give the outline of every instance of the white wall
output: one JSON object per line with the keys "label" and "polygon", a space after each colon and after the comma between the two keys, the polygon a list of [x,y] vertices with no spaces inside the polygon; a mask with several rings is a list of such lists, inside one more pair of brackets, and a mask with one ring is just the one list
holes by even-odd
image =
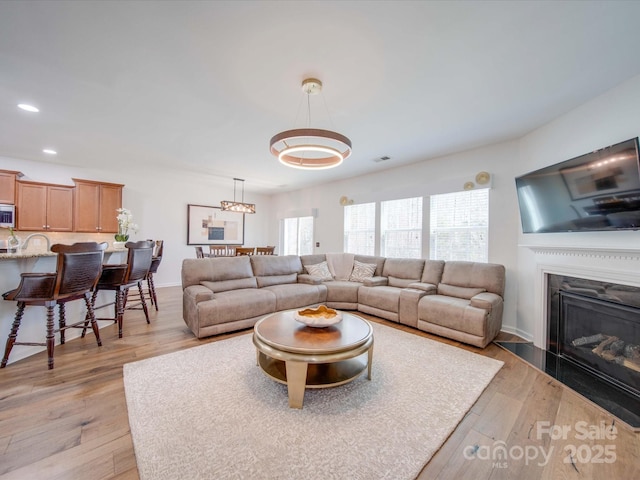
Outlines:
{"label": "white wall", "polygon": [[270,244],[278,244],[277,220],[291,215],[306,214],[317,208],[317,217],[314,224],[315,240],[320,242],[320,247],[315,249],[315,253],[339,252],[343,251],[343,208],[338,201],[343,194],[358,203],[436,194],[463,190],[464,182],[475,181],[477,172],[486,171],[492,174],[492,188],[490,194],[489,261],[505,265],[507,272],[507,284],[505,299],[504,330],[515,332],[517,327],[516,312],[517,290],[517,229],[519,225],[514,178],[517,166],[518,142],[507,142],[461,153],[340,181],[325,185],[273,196],[269,235]]}
{"label": "white wall", "polygon": [[[517,175],[581,155],[640,135],[640,76],[637,76],[527,135],[521,139]],[[580,232],[543,234],[523,234],[518,229],[518,281],[520,293],[517,300],[518,310],[518,330],[531,335],[535,330],[536,322],[543,320],[535,317],[534,298],[536,264],[534,253],[525,245],[532,245],[589,247],[640,248],[640,231],[597,232],[585,233]]]}

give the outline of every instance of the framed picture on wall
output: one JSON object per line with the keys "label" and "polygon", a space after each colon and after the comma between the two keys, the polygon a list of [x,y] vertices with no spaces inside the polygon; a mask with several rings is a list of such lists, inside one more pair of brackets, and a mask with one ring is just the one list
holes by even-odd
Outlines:
{"label": "framed picture on wall", "polygon": [[197,205],[188,204],[187,245],[244,245],[244,214],[232,212],[222,211],[220,207]]}

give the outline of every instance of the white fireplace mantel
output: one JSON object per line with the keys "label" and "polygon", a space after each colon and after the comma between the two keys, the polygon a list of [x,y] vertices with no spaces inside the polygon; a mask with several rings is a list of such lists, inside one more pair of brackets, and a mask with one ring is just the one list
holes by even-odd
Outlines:
{"label": "white fireplace mantel", "polygon": [[640,249],[593,246],[560,246],[538,245],[522,245],[520,246],[528,248],[537,254],[570,257],[583,257],[607,259],[628,260],[640,261]]}
{"label": "white fireplace mantel", "polygon": [[640,287],[640,249],[593,246],[576,246],[520,245],[535,253],[536,272],[535,285],[535,316],[534,343],[537,347],[546,349],[547,327],[547,276],[551,274],[564,275],[593,280],[636,286]]}

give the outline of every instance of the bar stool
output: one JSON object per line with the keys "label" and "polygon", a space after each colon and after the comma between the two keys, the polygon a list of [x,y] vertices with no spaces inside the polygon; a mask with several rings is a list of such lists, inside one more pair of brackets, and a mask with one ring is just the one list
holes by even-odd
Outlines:
{"label": "bar stool", "polygon": [[163,240],[157,240],[155,243],[155,251],[147,277],[147,284],[148,290],[152,305],[155,307],[156,311],[158,311],[158,305],[153,276],[157,271],[162,259],[163,251]]}
{"label": "bar stool", "polygon": [[[56,244],[51,247],[51,251],[57,253],[57,269],[55,273],[22,273],[19,287],[2,295],[5,300],[17,301],[17,312],[6,345],[0,368],[4,368],[8,361],[9,355],[14,345],[47,346],[48,368],[54,369],[54,355],[55,333],[60,333],[60,343],[65,344],[64,331],[69,328],[83,328],[83,336],[90,322],[98,345],[102,345],[92,303],[92,293],[101,274],[104,252],[108,243],[84,242],[71,245]],[[16,341],[23,314],[26,306],[44,306],[46,310],[46,343],[22,342]],[[66,325],[65,305],[68,301],[84,299],[87,309],[87,315],[83,320],[72,324]],[[59,305],[59,329],[54,329],[55,304]]]}
{"label": "bar stool", "polygon": [[[151,304],[158,312],[158,305],[153,276],[157,271],[162,259],[163,251],[163,241],[158,239],[155,243],[155,251],[153,255],[149,271],[146,277],[147,288],[143,292],[148,295]],[[125,310],[142,310],[142,302],[140,296],[140,292],[138,289],[137,293],[129,291],[125,300]],[[133,300],[133,305],[130,301]],[[153,242],[153,240],[149,240],[148,241]]]}
{"label": "bar stool", "polygon": [[[122,339],[122,330],[123,318],[127,294],[130,288],[136,286],[140,293],[140,300],[148,325],[150,320],[142,286],[142,282],[148,275],[152,260],[154,241],[141,241],[137,242],[127,242],[125,246],[128,250],[127,263],[116,265],[103,265],[102,272],[92,298],[92,302],[95,310],[114,305],[114,318],[97,318],[97,320],[111,320],[118,323],[118,336]],[[115,302],[95,307],[96,294],[102,290],[110,290],[115,291]],[[89,325],[85,324],[85,331]]]}

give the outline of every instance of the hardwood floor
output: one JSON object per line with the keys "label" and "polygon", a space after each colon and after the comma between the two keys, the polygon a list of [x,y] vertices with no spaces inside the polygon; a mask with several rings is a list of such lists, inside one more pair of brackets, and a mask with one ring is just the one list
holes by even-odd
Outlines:
{"label": "hardwood floor", "polygon": [[[54,370],[47,370],[44,352],[9,365],[0,371],[0,480],[17,479],[137,479],[138,475],[128,421],[122,377],[122,364],[247,333],[248,330],[198,341],[182,321],[181,289],[176,287],[158,289],[160,312],[152,311],[152,324],[147,326],[142,311],[126,311],[124,326],[124,338],[118,339],[116,325],[101,328],[103,346],[98,348],[92,335],[56,347]],[[418,479],[561,479],[596,478],[623,479],[640,478],[640,436],[571,390],[530,366],[514,355],[492,344],[483,350],[463,345],[365,315],[368,319],[504,361],[504,366],[452,434],[419,475]],[[541,424],[565,429],[566,435],[552,440]],[[614,425],[618,432],[605,439],[603,431]],[[582,433],[591,426],[601,429],[584,439]],[[506,448],[506,455],[499,457],[500,445]],[[510,340],[509,336],[502,334],[501,339]],[[543,453],[550,458],[545,464]]]}

